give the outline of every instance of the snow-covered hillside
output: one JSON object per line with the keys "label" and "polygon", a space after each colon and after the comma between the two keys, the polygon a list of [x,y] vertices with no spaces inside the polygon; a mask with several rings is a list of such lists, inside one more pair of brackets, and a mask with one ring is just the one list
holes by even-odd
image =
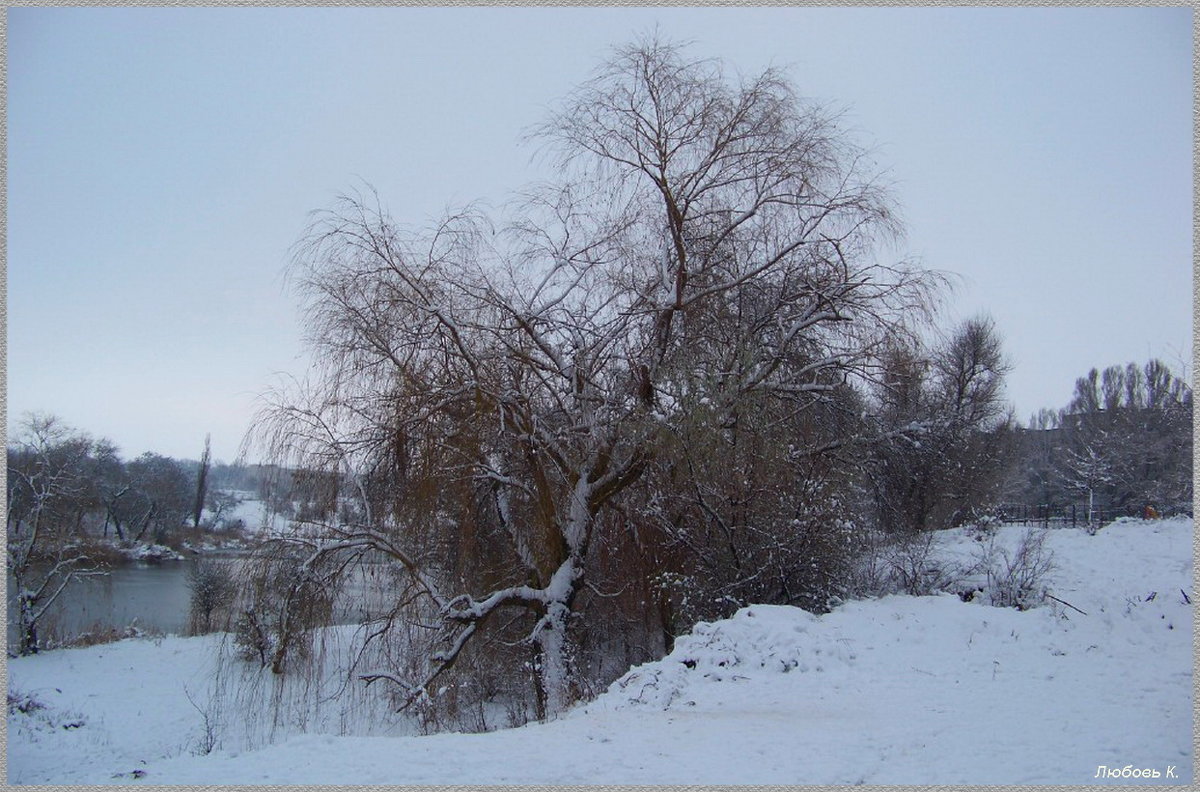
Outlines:
{"label": "snow-covered hillside", "polygon": [[[958,596],[891,597],[847,603],[820,618],[793,608],[754,605],[725,621],[700,625],[665,659],[630,670],[600,697],[551,723],[476,735],[443,734],[424,737],[350,737],[327,733],[295,735],[254,751],[225,747],[200,756],[204,721],[187,696],[201,703],[215,638],[137,640],[9,660],[8,782],[202,784],[1008,784],[1191,783],[1192,759],[1192,522],[1181,520],[1114,523],[1093,536],[1074,529],[1053,530],[1046,541],[1058,565],[1048,582],[1057,602],[1022,612],[961,601]],[[966,533],[953,530],[939,537],[943,558],[967,559],[981,546]],[[1012,547],[1024,529],[1002,528],[998,541]],[[1096,777],[1100,767],[1128,771],[1124,777]],[[37,704],[21,713],[13,698]]]}

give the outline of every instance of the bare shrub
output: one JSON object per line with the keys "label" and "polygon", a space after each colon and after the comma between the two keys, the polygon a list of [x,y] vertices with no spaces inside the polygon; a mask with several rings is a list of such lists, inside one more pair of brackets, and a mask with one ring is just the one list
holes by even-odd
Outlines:
{"label": "bare shrub", "polygon": [[1043,529],[1029,528],[1022,536],[1017,546],[1011,553],[993,540],[986,546],[978,566],[986,574],[986,596],[992,605],[1026,610],[1044,602],[1047,594],[1046,578],[1054,568],[1053,553],[1045,547],[1047,532]]}
{"label": "bare shrub", "polygon": [[7,703],[8,713],[11,717],[16,711],[22,714],[29,714],[41,710],[46,709],[46,705],[39,700],[32,694],[25,694],[10,689],[7,694]]}
{"label": "bare shrub", "polygon": [[891,546],[887,558],[893,579],[904,593],[920,596],[943,592],[952,589],[961,578],[962,572],[955,564],[937,556],[935,536],[931,531],[900,538]]}
{"label": "bare shrub", "polygon": [[233,601],[235,593],[235,587],[232,571],[228,564],[201,558],[189,569],[187,582],[190,592],[190,609],[189,632],[193,635],[207,634],[214,630],[214,617],[227,612]]}
{"label": "bare shrub", "polygon": [[936,534],[930,531],[897,536],[877,534],[868,540],[852,576],[851,590],[854,596],[879,596],[900,593],[916,596],[923,596],[956,590],[966,572],[960,565],[938,556]]}
{"label": "bare shrub", "polygon": [[220,707],[221,701],[218,696],[212,696],[205,707],[198,704],[185,685],[184,693],[191,706],[201,715],[201,730],[196,739],[195,746],[193,753],[201,756],[209,754],[220,745],[219,733],[220,729]]}

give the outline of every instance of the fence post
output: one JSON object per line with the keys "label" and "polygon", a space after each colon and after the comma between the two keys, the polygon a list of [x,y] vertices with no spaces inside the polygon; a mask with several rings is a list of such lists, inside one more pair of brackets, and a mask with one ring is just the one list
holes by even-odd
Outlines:
{"label": "fence post", "polygon": [[1072,504],[1071,509],[1071,520],[1072,528],[1076,528],[1076,508],[1075,504]]}

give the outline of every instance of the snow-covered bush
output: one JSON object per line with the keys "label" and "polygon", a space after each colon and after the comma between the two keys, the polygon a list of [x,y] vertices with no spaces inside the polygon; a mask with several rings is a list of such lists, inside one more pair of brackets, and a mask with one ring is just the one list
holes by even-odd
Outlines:
{"label": "snow-covered bush", "polygon": [[978,541],[982,542],[987,541],[993,538],[1001,524],[994,514],[986,513],[975,518],[965,529],[968,535]]}
{"label": "snow-covered bush", "polygon": [[269,632],[263,627],[254,609],[247,609],[240,614],[233,625],[233,643],[236,655],[239,659],[249,662],[258,661],[262,667],[266,666],[273,651],[274,643]]}
{"label": "snow-covered bush", "polygon": [[[232,603],[236,592],[232,572],[227,564],[205,559],[196,562],[188,572],[187,582],[190,593],[190,614],[189,629],[192,634],[205,634],[214,630],[221,621],[220,617]],[[219,618],[214,623],[214,616]]]}
{"label": "snow-covered bush", "polygon": [[982,553],[978,567],[986,577],[985,598],[992,605],[1023,610],[1036,606],[1044,602],[1046,597],[1046,578],[1054,568],[1053,553],[1045,547],[1047,532],[1043,529],[1029,528],[1022,536],[1017,545],[1011,552],[994,539],[990,541]]}
{"label": "snow-covered bush", "polygon": [[956,565],[939,556],[935,550],[935,535],[931,532],[923,532],[914,536],[902,537],[891,546],[888,556],[893,578],[904,593],[921,596],[942,592],[950,589],[960,580],[962,572]]}
{"label": "snow-covered bush", "polygon": [[876,535],[860,558],[854,574],[852,589],[856,597],[870,597],[899,593],[922,596],[955,590],[965,573],[957,564],[939,555],[936,550],[936,533],[927,531],[914,534],[893,537]]}
{"label": "snow-covered bush", "polygon": [[23,693],[16,690],[10,689],[7,693],[7,710],[10,717],[15,713],[28,714],[40,710],[45,709],[46,705],[39,700],[32,694]]}

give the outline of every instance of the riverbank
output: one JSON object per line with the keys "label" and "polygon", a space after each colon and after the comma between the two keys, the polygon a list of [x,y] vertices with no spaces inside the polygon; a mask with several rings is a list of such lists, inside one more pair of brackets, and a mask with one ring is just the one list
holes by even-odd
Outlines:
{"label": "riverbank", "polygon": [[[77,549],[90,559],[93,565],[88,573],[74,577],[49,605],[38,623],[39,642],[43,650],[99,644],[128,637],[179,634],[186,632],[190,611],[190,592],[188,577],[193,565],[204,559],[218,559],[224,562],[246,556],[253,549],[253,541],[234,534],[215,536],[194,532],[199,535],[183,539],[173,547],[148,543],[122,543],[114,538],[93,540]],[[10,649],[17,644],[17,626],[14,581],[8,578],[7,637]]]}

